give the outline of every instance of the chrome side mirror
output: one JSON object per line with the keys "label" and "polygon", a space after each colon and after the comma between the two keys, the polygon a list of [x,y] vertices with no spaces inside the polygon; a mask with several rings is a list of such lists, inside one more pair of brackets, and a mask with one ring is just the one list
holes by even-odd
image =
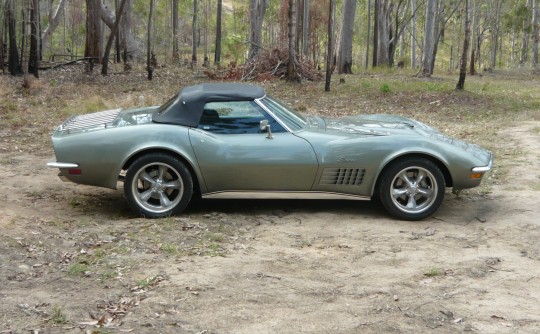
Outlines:
{"label": "chrome side mirror", "polygon": [[268,121],[268,120],[265,119],[260,121],[260,131],[267,131],[268,135],[267,134],[266,138],[270,139],[274,139],[273,138],[271,130],[271,126]]}

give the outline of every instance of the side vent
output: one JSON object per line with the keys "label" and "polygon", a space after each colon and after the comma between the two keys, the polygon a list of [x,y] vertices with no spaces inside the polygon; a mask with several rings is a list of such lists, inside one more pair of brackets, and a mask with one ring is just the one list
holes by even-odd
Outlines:
{"label": "side vent", "polygon": [[320,185],[359,185],[362,183],[365,173],[365,169],[357,169],[335,168],[325,168],[320,181]]}

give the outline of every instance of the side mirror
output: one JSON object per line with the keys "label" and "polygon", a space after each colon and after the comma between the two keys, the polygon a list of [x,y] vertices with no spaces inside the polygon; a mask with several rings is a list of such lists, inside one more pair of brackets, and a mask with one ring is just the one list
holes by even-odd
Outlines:
{"label": "side mirror", "polygon": [[261,132],[263,131],[267,131],[268,134],[266,138],[270,139],[274,139],[273,138],[271,130],[271,126],[268,124],[268,120],[265,119],[265,120],[260,121],[260,128]]}

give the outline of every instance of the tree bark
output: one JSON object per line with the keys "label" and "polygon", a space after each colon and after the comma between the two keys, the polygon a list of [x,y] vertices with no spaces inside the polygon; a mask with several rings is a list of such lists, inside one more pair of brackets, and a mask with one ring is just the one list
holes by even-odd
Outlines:
{"label": "tree bark", "polygon": [[467,63],[468,53],[470,41],[471,32],[470,27],[470,7],[469,0],[465,0],[465,34],[464,38],[462,54],[460,66],[460,74],[458,82],[456,86],[456,90],[464,90],[465,81],[467,69]]}
{"label": "tree bark", "polygon": [[435,18],[436,0],[428,0],[428,3],[426,13],[426,21],[424,39],[424,44],[422,62],[422,68],[419,74],[422,77],[431,77],[432,73],[431,70],[433,65],[431,65],[434,47],[435,23]]}
{"label": "tree bark", "polygon": [[[255,57],[262,45],[262,26],[266,9],[267,4],[267,0],[250,0],[249,3],[250,30],[249,35],[249,43],[250,43],[248,55],[248,59]],[[296,26],[293,27],[296,29]]]}
{"label": "tree bark", "polygon": [[[152,54],[153,32],[153,19],[155,3],[155,0],[151,0],[148,20],[147,41],[147,64],[148,80],[152,80],[153,78],[153,73],[154,69],[152,65]],[[194,0],[195,4],[197,0]]]}
{"label": "tree bark", "polygon": [[179,38],[178,23],[179,19],[178,12],[178,0],[173,0],[172,3],[172,23],[173,43],[172,59],[175,61],[179,59]]}
{"label": "tree bark", "polygon": [[222,0],[217,0],[216,26],[216,33],[214,62],[215,66],[216,65],[220,64],[221,60],[221,50],[222,28]]}
{"label": "tree bark", "polygon": [[198,17],[198,1],[200,0],[193,0],[193,6],[192,27],[192,62],[194,66],[196,65],[197,61],[197,31],[198,25],[197,21]]}
{"label": "tree bark", "polygon": [[[528,59],[528,46],[529,38],[530,22],[529,20],[525,20],[523,24],[522,37],[521,52],[520,61],[520,65],[525,65]],[[531,8],[531,0],[527,0],[526,4],[526,8],[529,9]]]}
{"label": "tree bark", "polygon": [[122,1],[117,12],[118,14],[115,19],[115,22],[108,39],[103,58],[102,71],[102,75],[105,76],[108,74],[108,63],[110,51],[112,44],[113,41],[118,34],[118,31],[124,7],[127,0],[122,0]]}
{"label": "tree bark", "polygon": [[538,58],[539,30],[539,10],[538,8],[539,4],[539,0],[533,0],[533,17],[532,21],[533,27],[533,38],[532,57],[533,57],[532,61],[532,65],[534,69],[534,70],[538,70],[538,64],[539,60]]}
{"label": "tree bark", "polygon": [[340,40],[340,48],[338,58],[338,71],[340,74],[343,73],[352,74],[352,46],[354,30],[354,22],[356,7],[356,0],[345,0],[343,5],[342,16],[342,26]]}
{"label": "tree bark", "polygon": [[308,57],[309,47],[309,7],[310,3],[309,0],[303,0],[303,17],[302,38],[302,52],[305,57]]}
{"label": "tree bark", "polygon": [[367,5],[367,20],[368,18],[367,27],[366,44],[365,63],[364,68],[367,70],[369,66],[369,59],[370,47],[371,41],[370,43],[371,29],[371,0],[368,0]]}
{"label": "tree bark", "polygon": [[101,19],[100,10],[101,0],[86,0],[87,9],[86,18],[86,34],[85,51],[84,56],[89,59],[89,65],[86,70],[90,73],[93,69],[94,64],[101,63],[100,53],[101,55],[101,42],[100,44],[101,36]]}
{"label": "tree bark", "polygon": [[30,46],[30,52],[28,72],[34,74],[35,78],[39,78],[39,70],[40,50],[40,29],[39,0],[31,0],[31,12],[30,23],[31,27]]}
{"label": "tree bark", "polygon": [[411,0],[411,10],[412,14],[411,23],[410,43],[411,53],[411,68],[416,68],[416,15],[416,2],[415,0]]}
{"label": "tree bark", "polygon": [[379,36],[378,27],[378,18],[381,5],[380,6],[380,1],[383,1],[381,0],[375,0],[374,4],[373,33],[373,48],[372,63],[372,67],[376,67],[378,64],[378,40]]}
{"label": "tree bark", "polygon": [[295,24],[296,17],[295,4],[295,0],[289,0],[288,13],[288,29],[289,27],[288,35],[288,62],[287,66],[286,79],[289,81],[299,81],[299,77],[297,71],[295,43],[296,41],[296,22]]}
{"label": "tree bark", "polygon": [[377,0],[375,4],[379,6],[376,8],[376,12],[377,38],[377,53],[376,66],[389,66],[389,40],[390,42],[389,34],[389,30],[387,18],[388,18],[389,3],[388,0]]}
{"label": "tree bark", "polygon": [[18,75],[22,73],[19,55],[17,44],[16,35],[16,19],[13,0],[7,0],[6,7],[6,18],[8,26],[9,51],[8,60],[8,69],[11,75]]}
{"label": "tree bark", "polygon": [[331,78],[333,70],[332,65],[333,54],[334,32],[334,20],[335,12],[336,0],[330,0],[329,3],[328,25],[327,32],[328,37],[327,46],[326,72],[325,85],[325,91],[330,93],[331,83]]}

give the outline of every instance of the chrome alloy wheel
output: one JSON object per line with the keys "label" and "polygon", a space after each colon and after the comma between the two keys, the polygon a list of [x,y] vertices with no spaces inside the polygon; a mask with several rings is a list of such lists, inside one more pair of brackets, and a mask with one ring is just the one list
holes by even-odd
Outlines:
{"label": "chrome alloy wheel", "polygon": [[424,168],[415,166],[410,166],[398,172],[392,181],[390,189],[390,196],[396,208],[406,213],[414,214],[422,212],[430,208],[437,198],[439,190],[435,177],[430,171]]}
{"label": "chrome alloy wheel", "polygon": [[132,181],[131,188],[133,191],[134,199],[140,207],[150,212],[157,214],[166,212],[177,206],[183,197],[184,191],[184,184],[180,172],[168,164],[161,162],[154,162],[143,166],[136,173]]}

